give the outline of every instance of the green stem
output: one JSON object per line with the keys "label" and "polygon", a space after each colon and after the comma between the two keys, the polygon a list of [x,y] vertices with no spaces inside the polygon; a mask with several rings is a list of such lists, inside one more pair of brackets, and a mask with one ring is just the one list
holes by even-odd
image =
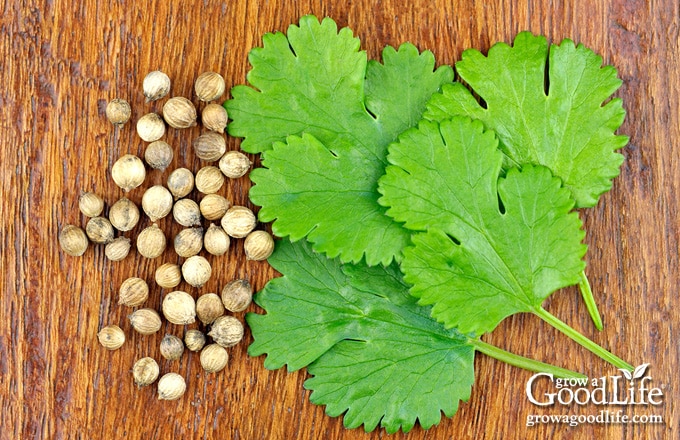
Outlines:
{"label": "green stem", "polygon": [[604,360],[619,368],[626,369],[630,371],[634,371],[634,367],[581,334],[577,331],[541,307],[540,307],[533,312],[549,324]]}
{"label": "green stem", "polygon": [[588,311],[594,323],[595,327],[599,330],[603,330],[603,323],[596,303],[587,277],[584,270],[581,274],[579,284],[580,291]]}
{"label": "green stem", "polygon": [[587,376],[565,369],[524,357],[508,352],[490,344],[484,342],[479,339],[475,339],[469,338],[469,343],[474,346],[476,350],[498,360],[517,367],[531,371],[549,373],[558,378],[587,378]]}

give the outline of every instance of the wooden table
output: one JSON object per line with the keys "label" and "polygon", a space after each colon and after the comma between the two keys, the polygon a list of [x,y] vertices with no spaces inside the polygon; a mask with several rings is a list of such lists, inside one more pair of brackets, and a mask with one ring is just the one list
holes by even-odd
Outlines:
{"label": "wooden table", "polygon": [[[66,223],[85,224],[76,204],[81,191],[96,191],[110,204],[122,195],[109,176],[112,162],[124,153],[143,155],[144,146],[134,132],[134,122],[115,130],[103,115],[107,101],[117,96],[130,100],[134,120],[158,106],[144,103],[140,85],[145,74],[160,68],[173,79],[172,94],[192,97],[194,79],[204,70],[222,72],[229,87],[246,82],[248,50],[260,45],[264,32],[283,30],[307,13],[330,17],[354,30],[370,58],[377,58],[383,46],[410,41],[420,48],[433,50],[439,64],[453,64],[469,46],[485,51],[496,41],[509,42],[525,28],[556,42],[568,37],[593,49],[617,69],[624,83],[618,92],[629,114],[619,132],[630,136],[621,175],[595,208],[582,211],[586,232],[588,274],[606,324],[602,332],[595,331],[574,288],[556,293],[545,307],[589,337],[636,365],[648,363],[653,386],[663,389],[662,405],[633,407],[559,406],[540,408],[529,402],[523,388],[532,374],[478,354],[472,395],[455,416],[424,432],[420,427],[389,438],[490,438],[496,439],[591,438],[678,439],[680,276],[678,269],[680,156],[678,152],[680,93],[679,11],[677,1],[562,1],[327,1],[129,2],[0,1],[0,85],[2,190],[0,244],[2,250],[0,342],[0,438],[158,439],[163,438],[304,439],[387,438],[385,431],[345,430],[341,418],[326,417],[323,408],[311,404],[302,385],[307,372],[267,371],[261,358],[249,358],[245,352],[252,336],[231,350],[228,370],[208,376],[200,368],[197,354],[184,355],[180,362],[160,361],[162,371],[178,371],[187,378],[188,392],[179,402],[157,401],[154,386],[137,390],[129,373],[134,360],[147,354],[160,359],[157,346],[163,333],[181,334],[182,330],[168,324],[154,337],[133,334],[126,318],[130,310],[117,304],[117,288],[126,277],[140,276],[152,283],[150,304],[158,304],[162,292],[152,284],[153,270],[164,261],[178,261],[170,249],[158,260],[146,260],[134,253],[119,264],[107,261],[101,247],[91,246],[82,258],[68,257],[58,248],[57,233]],[[511,351],[600,377],[619,373],[530,315],[509,318],[484,339]],[[215,274],[201,292],[218,291],[228,280],[246,276],[258,290],[275,274],[265,262],[246,262],[240,242],[235,242],[225,259],[215,260]],[[597,414],[601,409],[663,416],[663,424],[586,424],[575,427],[554,423],[525,426],[530,414]],[[177,151],[172,167],[200,165],[189,145],[199,128],[183,132],[169,132],[167,138]],[[98,345],[96,332],[106,324],[119,324],[129,337],[122,349],[110,352]],[[222,192],[235,204],[247,204],[247,177],[230,183]],[[153,170],[144,185],[164,182],[166,174]],[[229,137],[228,148],[237,149],[240,141]],[[139,203],[141,190],[130,194]]]}

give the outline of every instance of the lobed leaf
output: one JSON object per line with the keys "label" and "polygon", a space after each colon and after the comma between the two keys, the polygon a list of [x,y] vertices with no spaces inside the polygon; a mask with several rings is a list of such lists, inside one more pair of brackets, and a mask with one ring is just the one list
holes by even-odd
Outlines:
{"label": "lobed leaf", "polygon": [[417,305],[395,264],[388,267],[344,264],[314,252],[305,240],[294,243],[282,239],[268,262],[284,276],[272,280],[255,297],[255,302],[267,311],[264,315],[249,313],[246,318],[255,340],[247,350],[251,356],[266,354],[265,367],[273,369],[288,365],[289,371],[307,366],[312,377],[305,382],[305,388],[312,390],[310,399],[314,404],[326,405],[326,412],[333,417],[344,413],[344,425],[351,429],[363,424],[366,431],[372,431],[378,424],[390,432],[409,431],[417,420],[426,429],[440,421],[442,411],[448,418],[457,411],[459,400],[468,400],[474,379],[473,364],[475,350],[466,336],[455,330],[447,330],[430,317],[429,309]]}
{"label": "lobed leaf", "polygon": [[388,214],[411,230],[425,232],[413,234],[413,246],[405,249],[401,268],[414,296],[420,298],[419,304],[433,305],[432,315],[448,327],[456,327],[464,333],[473,332],[479,334],[493,330],[502,319],[515,313],[536,311],[543,300],[559,288],[577,283],[585,264],[582,260],[586,247],[581,242],[584,235],[577,213],[572,211],[573,201],[561,182],[543,166],[525,166],[523,170],[511,169],[505,178],[499,178],[502,160],[493,131],[485,131],[481,122],[463,117],[457,117],[440,123],[425,121],[402,135],[399,141],[391,145],[385,176],[380,181],[381,203],[389,207]]}
{"label": "lobed leaf", "polygon": [[[476,50],[470,49],[465,51],[456,66],[457,74],[471,87],[472,92],[459,83],[448,84],[429,101],[425,119],[440,121],[456,115],[463,115],[483,121],[486,127],[495,131],[500,141],[500,147],[504,155],[504,169],[529,164],[539,164],[550,168],[554,175],[561,178],[572,193],[578,207],[594,207],[600,195],[611,188],[613,178],[618,175],[623,156],[615,151],[628,143],[628,137],[614,134],[623,122],[625,114],[620,98],[609,99],[621,84],[615,68],[602,65],[602,59],[591,50],[566,39],[559,45],[553,45],[548,49],[546,38],[522,31],[515,39],[512,47],[504,43],[494,44],[486,57]],[[477,101],[471,92],[479,95],[484,104]]]}
{"label": "lobed leaf", "polygon": [[364,256],[369,264],[389,264],[408,241],[408,233],[384,215],[384,208],[377,204],[377,180],[383,174],[387,145],[406,129],[415,125],[420,118],[430,97],[454,77],[452,69],[446,66],[435,69],[433,54],[427,50],[421,53],[408,42],[397,49],[386,47],[382,53],[383,63],[366,60],[366,53],[359,51],[359,42],[347,28],[339,30],[329,17],[320,22],[313,15],[300,19],[300,26],[290,26],[287,36],[279,33],[265,35],[264,47],[252,50],[250,58],[253,68],[247,77],[253,87],[237,86],[232,91],[233,99],[224,103],[233,121],[229,127],[229,134],[243,138],[242,149],[254,153],[263,152],[263,168],[253,171],[251,178],[255,184],[250,193],[251,200],[262,208],[258,214],[263,222],[273,221],[274,234],[296,240],[306,237],[313,243],[314,249],[347,262],[358,262]]}

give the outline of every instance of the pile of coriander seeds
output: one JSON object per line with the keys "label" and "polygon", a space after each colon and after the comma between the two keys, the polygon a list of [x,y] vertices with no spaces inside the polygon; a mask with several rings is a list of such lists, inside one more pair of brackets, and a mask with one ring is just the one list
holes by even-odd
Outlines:
{"label": "pile of coriander seeds", "polygon": [[[267,231],[258,228],[256,215],[246,206],[235,206],[218,192],[231,179],[237,179],[247,174],[252,165],[250,158],[238,151],[227,151],[225,131],[228,120],[226,109],[214,101],[221,98],[226,88],[224,78],[216,72],[205,72],[196,79],[194,88],[199,110],[189,98],[179,96],[169,97],[172,82],[164,72],[154,70],[143,79],[143,92],[147,103],[164,99],[160,112],[147,112],[136,121],[136,133],[145,144],[144,158],[125,153],[111,166],[111,178],[124,194],[109,206],[108,214],[104,215],[106,203],[100,195],[90,191],[83,192],[79,200],[80,211],[87,218],[84,227],[68,224],[60,230],[59,239],[62,250],[72,256],[82,256],[91,243],[103,246],[106,258],[112,261],[122,261],[134,250],[145,259],[158,259],[171,245],[177,257],[172,261],[162,262],[156,267],[151,284],[144,280],[144,274],[134,274],[123,281],[116,292],[119,305],[130,309],[128,326],[141,335],[157,334],[165,322],[183,328],[183,338],[168,334],[160,341],[159,354],[169,361],[180,359],[186,350],[199,353],[200,364],[207,373],[219,372],[228,365],[228,349],[243,340],[245,326],[232,314],[244,311],[251,304],[253,289],[247,279],[236,279],[225,283],[220,294],[201,291],[201,287],[212,277],[212,267],[208,257],[217,262],[236,243],[242,244],[246,259],[259,261],[268,259],[274,249],[274,240]],[[183,396],[187,386],[184,376],[175,370],[161,373],[158,360],[146,355],[129,367],[135,382],[140,388],[157,382],[158,399],[174,400]],[[191,141],[194,156],[207,164],[194,172],[186,167],[167,169],[176,157],[174,148],[163,140],[167,130],[181,130],[200,124],[203,132]],[[98,339],[102,346],[110,350],[121,349],[127,339],[124,331],[114,323],[101,323]],[[131,118],[132,110],[127,100],[117,98],[110,101],[106,108],[106,117],[121,130]],[[148,169],[161,170],[166,184],[145,185]],[[158,223],[168,216],[182,229],[171,237]],[[159,304],[151,304],[149,291],[156,288],[166,291]],[[141,207],[125,196],[133,191],[142,191]],[[176,289],[182,281],[199,291],[194,294]],[[145,215],[150,224],[133,236],[133,232]],[[186,329],[198,320],[202,329]]]}

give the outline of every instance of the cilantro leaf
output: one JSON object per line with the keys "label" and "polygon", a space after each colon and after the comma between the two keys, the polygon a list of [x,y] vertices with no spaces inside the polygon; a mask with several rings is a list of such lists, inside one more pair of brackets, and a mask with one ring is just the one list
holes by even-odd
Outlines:
{"label": "cilantro leaf", "polygon": [[338,256],[345,261],[359,261],[365,253],[367,262],[372,265],[381,262],[386,264],[408,244],[409,232],[384,214],[385,209],[378,204],[377,181],[385,168],[382,164],[365,174],[348,171],[346,155],[341,158],[337,157],[312,135],[306,134],[301,137],[290,136],[286,144],[278,143],[263,155],[262,167],[251,171],[250,178],[255,184],[250,191],[251,202],[262,206],[258,214],[261,221],[268,222],[275,220],[271,228],[278,237],[288,236],[295,241],[306,237],[318,251],[324,252],[331,258]]}
{"label": "cilantro leaf", "polygon": [[367,62],[365,53],[359,51],[359,42],[347,28],[339,30],[329,17],[320,22],[313,15],[300,19],[300,26],[290,26],[287,36],[280,33],[264,35],[264,47],[252,50],[250,57],[253,68],[247,77],[253,88],[243,85],[232,88],[233,99],[224,103],[233,121],[229,126],[229,134],[244,138],[241,148],[252,153],[263,152],[263,168],[252,170],[251,179],[255,184],[250,191],[251,201],[260,206],[259,217],[262,222],[274,221],[272,228],[276,235],[296,240],[306,237],[314,244],[314,249],[345,261],[357,262],[364,256],[370,265],[378,263],[389,264],[408,241],[408,233],[384,214],[384,208],[377,204],[377,180],[384,172],[386,148],[404,130],[415,125],[420,118],[430,97],[453,78],[452,68],[444,66],[434,69],[434,57],[430,51],[419,52],[413,45],[406,43],[397,49],[386,47],[382,54],[383,64],[376,61]]}
{"label": "cilantro leaf", "polygon": [[481,122],[463,117],[457,117],[440,123],[423,121],[419,126],[406,132],[391,147],[385,176],[380,180],[381,202],[390,207],[386,213],[410,229],[424,232],[413,236],[413,246],[406,249],[401,266],[406,281],[413,285],[411,292],[424,305],[433,304],[432,315],[448,327],[456,326],[460,331],[480,333],[492,331],[503,318],[519,312],[540,312],[542,301],[559,288],[577,283],[584,266],[582,259],[587,247],[580,242],[584,235],[577,213],[572,211],[573,203],[568,192],[546,167],[526,165],[523,170],[511,169],[505,178],[499,178],[502,160],[493,131],[485,131]]}
{"label": "cilantro leaf", "polygon": [[439,422],[442,411],[448,418],[456,412],[460,400],[468,400],[474,379],[473,362],[475,348],[468,338],[455,330],[447,330],[430,317],[429,308],[418,306],[401,278],[401,273],[394,263],[388,267],[344,264],[314,252],[305,240],[293,243],[282,239],[268,262],[284,276],[270,281],[264,289],[255,296],[255,302],[266,310],[266,315],[248,314],[246,318],[255,340],[247,350],[252,357],[266,353],[265,367],[273,369],[287,364],[290,371],[309,365],[307,370],[313,377],[305,381],[305,387],[312,390],[310,401],[325,406],[330,416],[344,415],[344,425],[351,428],[363,425],[366,431],[371,431],[379,424],[389,432],[409,431],[417,420],[426,429]]}
{"label": "cilantro leaf", "polygon": [[343,414],[345,427],[354,428],[363,424],[366,431],[372,431],[379,424],[391,433],[401,429],[406,433],[414,426],[416,418],[425,430],[440,421],[442,411],[448,418],[454,415],[461,400],[467,401],[474,378],[473,363],[475,350],[519,368],[549,373],[557,377],[585,377],[574,372],[512,354],[454,329],[447,329],[432,318],[429,307],[420,307],[410,293],[395,262],[389,266],[343,263],[314,252],[307,241],[279,240],[269,263],[284,276],[271,280],[254,298],[256,303],[265,309],[265,315],[249,313],[246,318],[254,339],[248,350],[250,356],[266,355],[265,368],[276,369],[287,365],[290,371],[306,367],[311,376],[303,385],[312,391],[310,399],[313,403],[326,406],[326,412],[333,417]]}
{"label": "cilantro leaf", "polygon": [[494,129],[500,140],[500,147],[504,154],[504,169],[531,163],[547,166],[570,190],[578,208],[594,206],[600,195],[611,188],[611,180],[618,175],[623,156],[614,151],[628,144],[628,137],[614,134],[623,122],[625,114],[620,98],[612,99],[605,103],[622,84],[613,66],[602,66],[602,59],[591,50],[566,38],[560,45],[553,45],[548,49],[546,38],[522,31],[515,39],[512,47],[504,43],[494,44],[486,57],[476,50],[466,50],[456,65],[457,73],[485,103],[485,107],[477,101],[469,90],[459,83],[449,84],[429,102],[425,118],[439,122],[455,115],[463,115],[482,120],[487,128]]}
{"label": "cilantro leaf", "polygon": [[365,113],[362,99],[367,61],[365,52],[359,50],[360,42],[348,27],[338,31],[336,23],[327,17],[320,24],[316,17],[309,15],[301,18],[299,26],[290,25],[286,35],[279,32],[263,35],[263,47],[252,49],[248,56],[253,69],[247,74],[247,80],[253,87],[242,85],[235,86],[231,91],[233,98],[224,104],[232,121],[228,127],[230,135],[244,138],[240,148],[251,153],[258,153],[270,149],[273,142],[282,141],[289,135],[302,133],[313,127],[321,139],[341,138],[343,143],[351,143],[355,134],[345,127],[351,127],[353,119]]}

